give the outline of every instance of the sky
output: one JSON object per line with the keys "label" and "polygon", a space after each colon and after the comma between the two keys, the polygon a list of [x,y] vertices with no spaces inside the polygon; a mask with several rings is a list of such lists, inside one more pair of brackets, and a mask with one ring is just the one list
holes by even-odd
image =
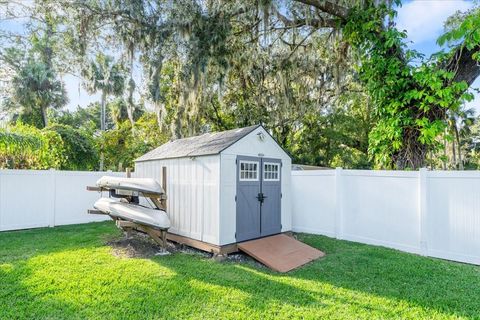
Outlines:
{"label": "sky", "polygon": [[[436,43],[436,39],[443,33],[443,23],[447,18],[458,10],[463,11],[467,10],[473,6],[473,1],[461,0],[411,0],[409,1],[404,1],[402,5],[398,10],[398,15],[396,20],[397,26],[400,30],[406,30],[408,35],[408,46],[422,53],[427,57],[441,49]],[[83,107],[92,102],[99,101],[100,97],[99,94],[93,95],[88,94],[82,87],[80,78],[70,75],[64,75],[63,78],[69,97],[68,109],[74,110],[79,106]],[[480,113],[480,94],[476,94],[475,100],[467,104],[467,108],[474,108],[479,115]],[[20,23],[11,21],[9,22],[0,24],[0,28],[5,28],[18,31]],[[480,87],[480,78],[471,86],[476,88]]]}

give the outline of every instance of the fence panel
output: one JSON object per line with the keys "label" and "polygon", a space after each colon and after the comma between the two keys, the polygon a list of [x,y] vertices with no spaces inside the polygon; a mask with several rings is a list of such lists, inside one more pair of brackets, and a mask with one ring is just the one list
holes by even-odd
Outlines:
{"label": "fence panel", "polygon": [[11,230],[40,227],[45,227],[49,225],[51,220],[51,213],[54,209],[52,188],[54,187],[53,183],[52,174],[48,171],[10,170],[0,170],[0,230]]}
{"label": "fence panel", "polygon": [[[294,231],[318,234],[387,247],[457,261],[480,264],[480,172],[446,172],[440,171],[428,172],[423,170],[418,172],[348,170],[335,170],[305,171],[292,171],[292,197],[293,213],[292,222]],[[97,179],[105,174],[121,176],[125,173],[18,170],[0,170],[0,231],[100,221],[108,217],[90,215],[86,213],[100,195],[85,190],[86,185],[94,185]]]}
{"label": "fence panel", "polygon": [[[100,197],[99,193],[86,191],[85,187],[88,185],[94,185],[99,178],[106,174],[103,172],[85,172],[63,171],[56,171],[55,210],[55,220],[54,225],[61,225],[85,223],[89,222],[109,220],[109,217],[100,215],[92,215],[86,214],[87,210],[92,207],[94,202]],[[125,173],[119,173],[109,172],[108,175],[119,176],[125,176]]]}
{"label": "fence panel", "polygon": [[125,173],[105,172],[87,172],[44,170],[0,170],[0,231],[23,229],[90,222],[108,220],[107,216],[87,215],[87,209],[91,207],[100,194],[86,191],[86,185],[93,185],[103,175],[123,176]]}
{"label": "fence panel", "polygon": [[416,172],[397,172],[377,171],[373,172],[361,170],[344,170],[342,174],[343,198],[343,217],[342,221],[343,229],[342,238],[354,241],[385,246],[419,254],[419,245],[420,237],[418,207],[418,180]]}
{"label": "fence panel", "polygon": [[[418,172],[389,171],[347,170],[292,171],[293,227],[295,231],[327,235],[342,239],[383,246],[440,258],[476,264],[480,264],[480,173],[469,171],[461,172],[427,171],[423,169]],[[336,222],[332,230],[332,221]]]}
{"label": "fence panel", "polygon": [[305,171],[295,172],[292,177],[292,213],[292,224],[296,231],[309,233],[320,234],[334,237],[336,224],[335,218],[336,200],[335,172],[331,170],[323,171]]}
{"label": "fence panel", "polygon": [[476,172],[427,172],[427,205],[428,219],[426,241],[428,255],[447,259],[480,264],[480,174]]}

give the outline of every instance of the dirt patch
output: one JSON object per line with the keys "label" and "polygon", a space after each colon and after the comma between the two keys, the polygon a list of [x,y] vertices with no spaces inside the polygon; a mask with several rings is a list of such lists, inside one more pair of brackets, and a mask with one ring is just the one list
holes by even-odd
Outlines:
{"label": "dirt patch", "polygon": [[113,255],[118,257],[137,258],[146,258],[154,256],[158,253],[163,251],[161,247],[154,242],[148,239],[136,236],[130,236],[132,237],[112,240],[106,243],[112,248]]}
{"label": "dirt patch", "polygon": [[[148,235],[138,232],[134,232],[127,238],[125,234],[122,238],[110,239],[105,243],[112,248],[113,255],[118,257],[135,258],[151,258],[157,256],[167,255],[175,253],[180,253],[199,256],[205,258],[213,258],[213,254],[206,252],[178,243],[167,241],[167,249],[166,251],[159,245],[151,239]],[[241,252],[237,252],[218,260],[224,262],[246,264],[254,265],[258,267],[264,267],[263,265],[247,255]]]}
{"label": "dirt patch", "polygon": [[167,249],[165,250],[147,235],[139,232],[135,232],[128,237],[124,236],[124,237],[108,241],[105,243],[113,249],[113,254],[118,257],[137,258],[150,258],[156,256],[169,255],[169,254],[181,252],[181,253],[199,255],[208,258],[212,257],[212,254],[205,252],[183,245],[168,241],[167,242]]}

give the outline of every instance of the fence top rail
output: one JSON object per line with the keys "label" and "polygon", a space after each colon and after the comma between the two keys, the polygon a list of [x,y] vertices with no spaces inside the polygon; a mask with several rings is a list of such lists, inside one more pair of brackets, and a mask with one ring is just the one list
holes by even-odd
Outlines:
{"label": "fence top rail", "polygon": [[125,175],[124,172],[100,171],[81,171],[59,170],[54,169],[44,170],[38,170],[16,169],[0,169],[0,175],[43,175],[47,176],[53,173],[60,175],[83,175],[87,176],[96,175],[100,176],[105,175]]}
{"label": "fence top rail", "polygon": [[383,170],[352,170],[348,169],[350,170],[342,170],[342,175],[347,176],[354,176],[377,177],[382,177],[413,178],[417,178],[420,172],[416,171],[405,171]]}
{"label": "fence top rail", "polygon": [[293,176],[334,176],[336,170],[325,170],[321,169],[323,170],[294,170],[291,172]]}
{"label": "fence top rail", "polygon": [[[345,169],[341,169],[341,176],[348,176],[371,177],[382,177],[405,178],[418,178],[420,174],[420,171],[411,171],[389,170],[367,170]],[[453,178],[476,179],[480,179],[480,170],[459,171],[427,170],[425,172],[427,178]],[[325,170],[314,170],[296,171],[292,171],[292,176],[334,176],[337,170],[333,169],[329,169]]]}
{"label": "fence top rail", "polygon": [[476,170],[464,171],[442,171],[438,170],[440,171],[427,171],[427,178],[454,178],[475,179],[479,179],[480,177],[480,171]]}
{"label": "fence top rail", "polygon": [[[418,171],[404,171],[382,170],[361,170],[341,169],[341,176],[355,176],[378,177],[401,177],[414,178],[418,177]],[[338,170],[332,169],[327,170],[314,170],[296,171],[292,171],[292,176],[334,176]]]}

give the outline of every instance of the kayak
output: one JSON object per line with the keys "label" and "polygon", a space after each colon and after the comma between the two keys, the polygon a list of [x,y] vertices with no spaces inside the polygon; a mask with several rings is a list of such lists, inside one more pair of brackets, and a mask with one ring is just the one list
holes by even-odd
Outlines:
{"label": "kayak", "polygon": [[162,210],[148,208],[134,204],[116,200],[109,198],[101,198],[95,202],[94,206],[96,209],[113,217],[118,218],[157,229],[164,230],[170,228],[170,221],[166,212]]}
{"label": "kayak", "polygon": [[156,180],[149,178],[128,178],[107,176],[103,176],[96,182],[97,186],[106,189],[125,190],[156,194],[163,195],[164,191],[160,184]]}

